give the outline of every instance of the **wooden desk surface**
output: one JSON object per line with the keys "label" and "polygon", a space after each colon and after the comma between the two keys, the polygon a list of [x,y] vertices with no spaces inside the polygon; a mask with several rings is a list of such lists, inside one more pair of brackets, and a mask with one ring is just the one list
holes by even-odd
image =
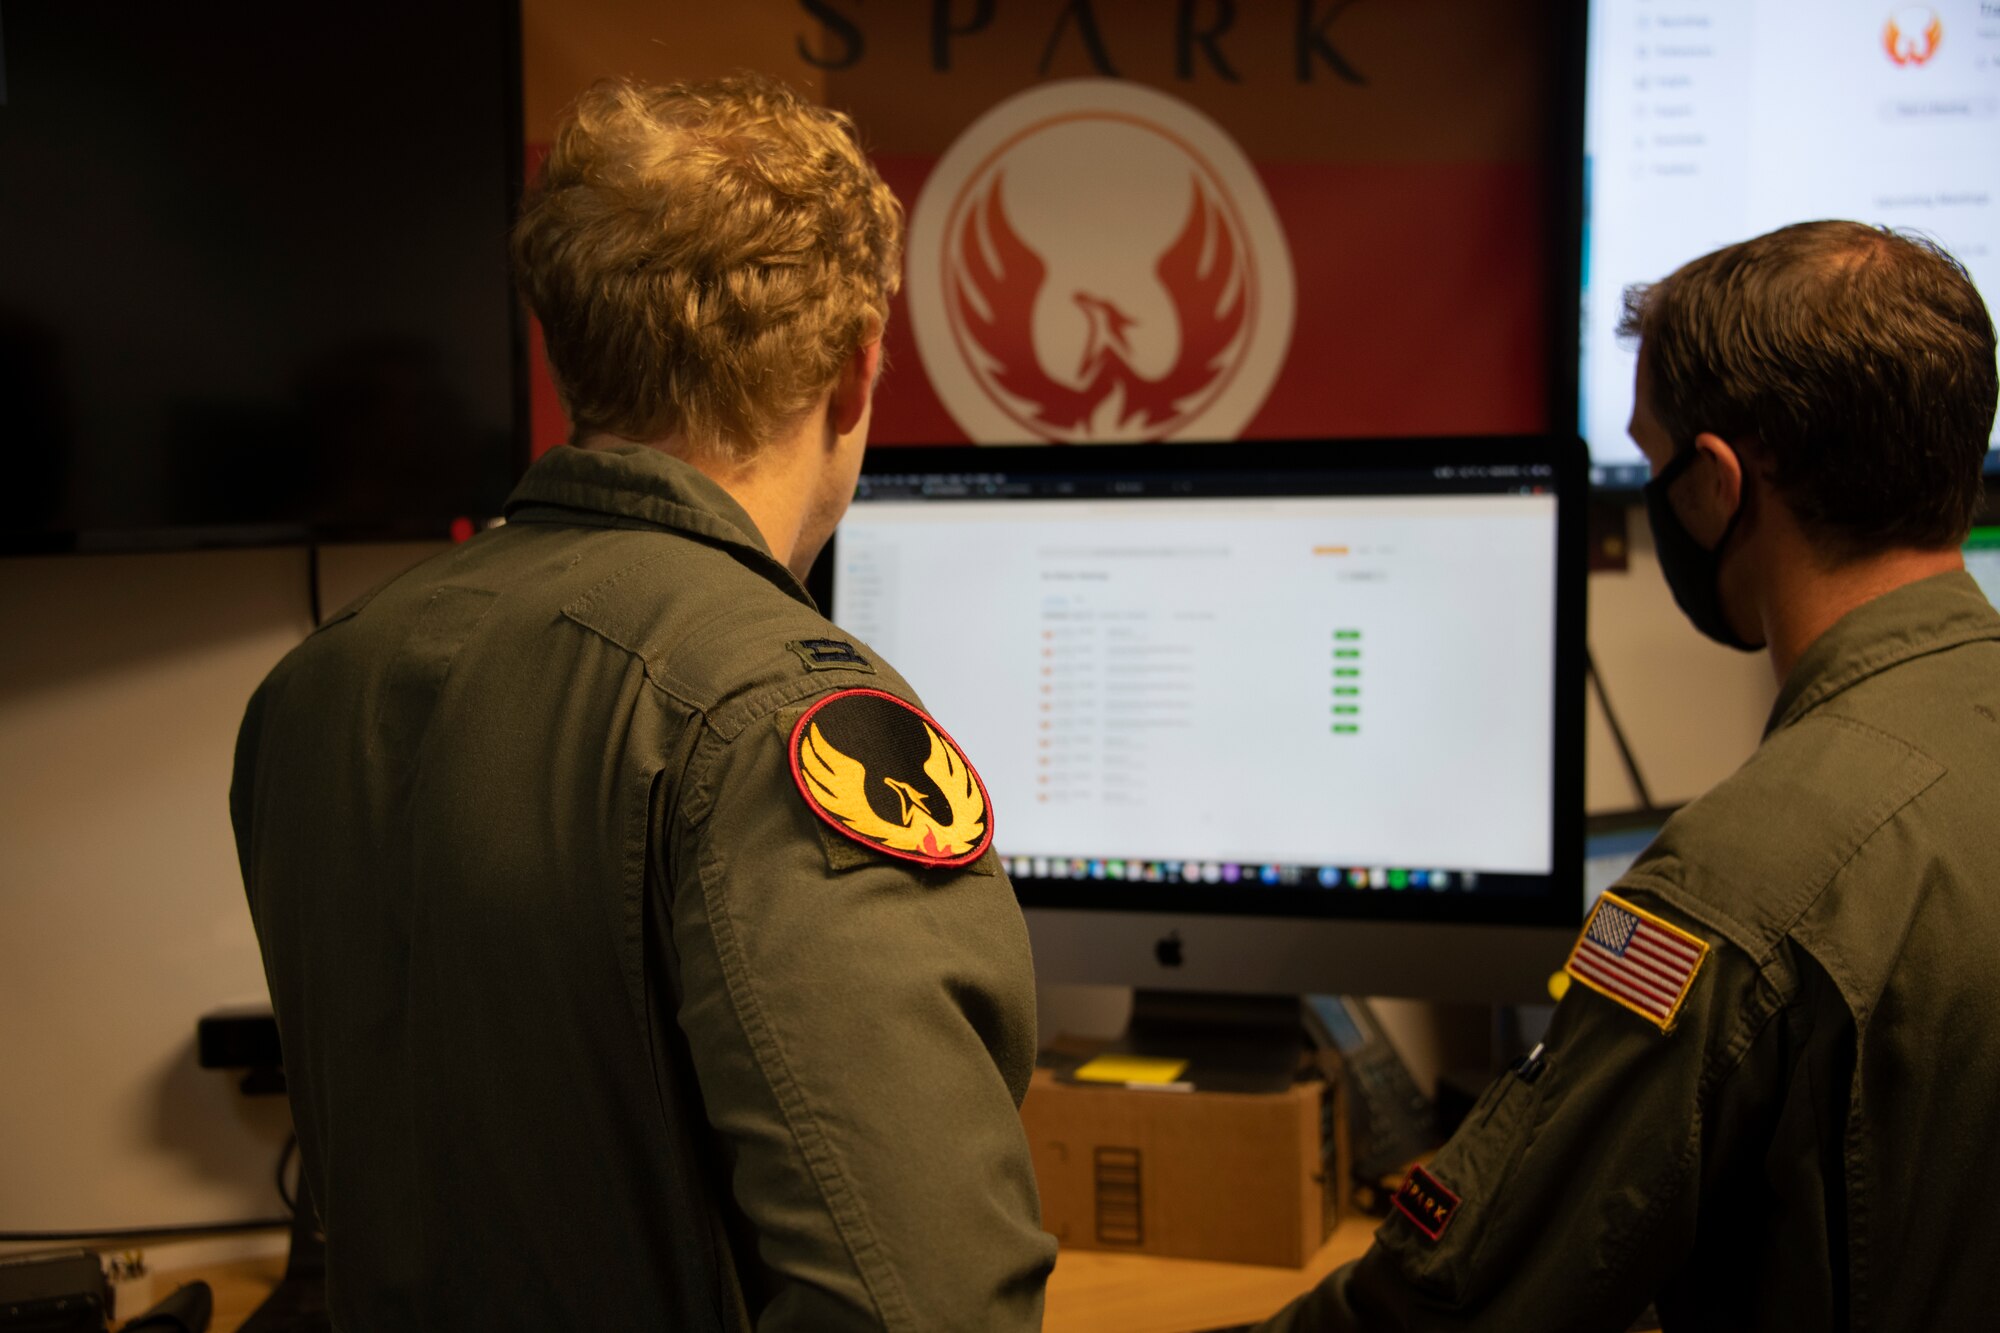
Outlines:
{"label": "wooden desk surface", "polygon": [[1254,1322],[1270,1315],[1312,1287],[1327,1273],[1367,1251],[1379,1220],[1359,1216],[1343,1221],[1305,1267],[1297,1269],[1157,1258],[1074,1249],[1061,1252],[1047,1289],[1045,1324],[1046,1333],[1186,1333]]}
{"label": "wooden desk surface", "polygon": [[[1045,1333],[1188,1333],[1251,1322],[1270,1315],[1340,1264],[1357,1257],[1367,1248],[1377,1224],[1374,1219],[1360,1218],[1344,1221],[1304,1269],[1292,1269],[1156,1258],[1081,1250],[1062,1251],[1047,1290]],[[163,1295],[177,1284],[199,1278],[210,1283],[214,1297],[213,1333],[233,1333],[275,1288],[284,1272],[283,1256],[265,1258],[159,1274],[156,1290]]]}
{"label": "wooden desk surface", "polygon": [[[234,1333],[276,1288],[284,1273],[285,1255],[279,1254],[261,1258],[172,1270],[160,1269],[154,1276],[154,1300],[162,1299],[178,1286],[194,1280],[205,1281],[210,1285],[213,1299],[210,1333]],[[128,1317],[143,1312],[136,1309],[120,1312]],[[112,1328],[123,1328],[122,1318]]]}

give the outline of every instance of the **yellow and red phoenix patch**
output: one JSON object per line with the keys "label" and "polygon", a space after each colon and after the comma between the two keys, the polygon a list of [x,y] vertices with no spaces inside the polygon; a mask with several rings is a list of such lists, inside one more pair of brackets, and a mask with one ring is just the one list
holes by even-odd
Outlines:
{"label": "yellow and red phoenix patch", "polygon": [[900,698],[878,690],[858,688],[833,693],[806,710],[789,738],[793,777],[809,808],[831,827],[855,841],[896,858],[934,867],[965,866],[980,857],[991,843],[993,822],[986,789],[962,750],[927,714]]}

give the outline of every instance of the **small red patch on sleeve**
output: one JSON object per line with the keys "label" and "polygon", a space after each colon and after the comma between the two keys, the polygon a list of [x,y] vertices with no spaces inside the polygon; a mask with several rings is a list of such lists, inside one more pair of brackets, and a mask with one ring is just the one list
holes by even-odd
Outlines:
{"label": "small red patch on sleeve", "polygon": [[1456,1213],[1460,1204],[1459,1196],[1444,1187],[1422,1166],[1413,1166],[1394,1198],[1394,1206],[1433,1243],[1440,1241],[1445,1230]]}

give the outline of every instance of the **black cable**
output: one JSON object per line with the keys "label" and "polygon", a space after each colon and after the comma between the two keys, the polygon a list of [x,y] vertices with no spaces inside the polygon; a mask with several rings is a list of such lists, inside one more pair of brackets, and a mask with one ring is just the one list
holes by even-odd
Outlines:
{"label": "black cable", "polygon": [[309,609],[312,625],[316,629],[322,625],[323,621],[320,580],[320,553],[318,545],[314,543],[307,546],[307,580]]}
{"label": "black cable", "polygon": [[1631,782],[1639,797],[1642,811],[1653,812],[1657,810],[1625,734],[1609,699],[1604,682],[1591,650],[1586,646],[1586,662],[1588,679],[1594,686],[1605,716]]}
{"label": "black cable", "polygon": [[287,1186],[287,1169],[298,1147],[298,1136],[294,1133],[289,1136],[286,1144],[278,1160],[276,1171],[276,1186],[278,1194],[290,1214],[297,1215],[297,1200],[295,1195]]}
{"label": "black cable", "polygon": [[0,1231],[0,1243],[29,1242],[33,1243],[78,1242],[97,1240],[144,1240],[154,1238],[172,1238],[280,1229],[291,1226],[291,1219],[283,1217],[211,1223],[132,1228],[38,1232]]}

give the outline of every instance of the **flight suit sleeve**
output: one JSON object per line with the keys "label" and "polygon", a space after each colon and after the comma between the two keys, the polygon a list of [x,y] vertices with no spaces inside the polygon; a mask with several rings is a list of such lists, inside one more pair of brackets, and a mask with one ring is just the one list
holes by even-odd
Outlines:
{"label": "flight suit sleeve", "polygon": [[1704,1185],[1741,1153],[1717,1104],[1741,1096],[1727,1084],[1762,1078],[1745,1061],[1781,1007],[1782,988],[1718,936],[1707,935],[1710,948],[1670,1031],[1581,984],[1573,984],[1555,1011],[1540,1071],[1511,1069],[1493,1084],[1449,1143],[1406,1184],[1370,1251],[1260,1327],[1270,1333],[1328,1330],[1624,1330],[1692,1253]]}
{"label": "flight suit sleeve", "polygon": [[681,1018],[709,1119],[727,1149],[733,1197],[757,1239],[759,1264],[775,1289],[751,1294],[759,1329],[1037,1329],[1056,1242],[1040,1229],[1038,1197],[1018,1108],[1032,1069],[1036,1040],[1033,979],[1025,926],[1010,885],[991,853],[965,869],[932,868],[896,859],[828,832],[797,790],[787,753],[789,715],[782,712],[726,740],[711,733],[697,747],[668,846],[673,878],[672,926],[682,985]]}
{"label": "flight suit sleeve", "polygon": [[241,871],[246,893],[251,885],[250,864],[253,801],[255,797],[257,761],[261,740],[263,707],[265,688],[260,686],[248,702],[237,736],[228,799],[230,818]]}

